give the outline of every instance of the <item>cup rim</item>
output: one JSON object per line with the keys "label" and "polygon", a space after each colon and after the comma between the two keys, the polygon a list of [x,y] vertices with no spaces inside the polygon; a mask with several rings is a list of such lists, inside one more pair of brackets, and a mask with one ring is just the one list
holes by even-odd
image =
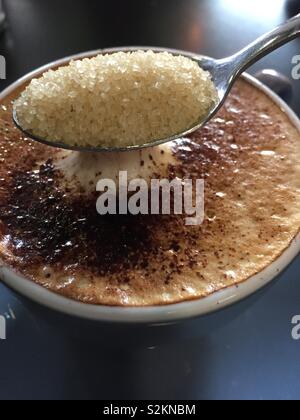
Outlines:
{"label": "cup rim", "polygon": [[[73,300],[57,294],[35,283],[31,280],[20,274],[10,267],[0,262],[0,277],[5,285],[31,300],[49,309],[65,314],[79,318],[94,321],[127,324],[166,324],[196,317],[210,314],[240,301],[258,291],[275,279],[300,253],[300,231],[280,256],[264,269],[240,284],[231,286],[205,297],[168,305],[159,305],[143,307],[123,307],[88,304]],[[132,49],[151,49],[157,51],[166,51],[178,54],[182,54],[198,59],[205,56],[178,50],[153,47],[123,47],[121,48],[102,49],[82,53],[63,58],[41,67],[19,79],[4,90],[0,95],[0,101],[12,92],[26,82],[51,68],[65,64],[71,60],[87,57],[102,53],[110,53],[116,51],[128,51]],[[249,74],[245,73],[240,77],[264,93],[286,114],[293,125],[300,131],[300,120],[292,109],[274,92]]]}

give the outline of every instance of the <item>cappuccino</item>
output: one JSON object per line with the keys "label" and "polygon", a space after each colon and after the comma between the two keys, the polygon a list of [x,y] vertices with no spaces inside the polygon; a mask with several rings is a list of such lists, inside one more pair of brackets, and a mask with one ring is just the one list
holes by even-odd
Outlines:
{"label": "cappuccino", "polygon": [[[96,208],[95,168],[86,167],[84,181],[79,172],[70,172],[69,162],[78,159],[75,155],[35,143],[23,137],[11,121],[11,102],[19,96],[21,89],[2,100],[0,127],[0,258],[8,266],[35,282],[63,296],[86,303],[121,306],[139,306],[162,305],[202,298],[227,287],[240,284],[267,267],[283,253],[300,231],[300,134],[288,117],[265,93],[241,79],[236,85],[223,108],[215,118],[201,130],[188,137],[157,150],[154,159],[150,151],[144,150],[142,161],[148,165],[136,165],[136,176],[147,169],[147,176],[175,179],[203,179],[205,183],[205,220],[200,226],[186,226],[184,215],[98,215]],[[105,157],[98,173],[111,170],[111,162]]]}

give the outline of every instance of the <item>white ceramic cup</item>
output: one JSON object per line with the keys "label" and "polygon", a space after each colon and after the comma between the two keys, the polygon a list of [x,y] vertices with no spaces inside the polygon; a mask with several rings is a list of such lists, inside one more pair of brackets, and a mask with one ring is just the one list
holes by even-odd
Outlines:
{"label": "white ceramic cup", "polygon": [[[264,287],[277,277],[295,258],[300,253],[300,232],[280,257],[263,270],[238,286],[229,287],[205,298],[171,305],[132,308],[114,307],[86,304],[72,300],[56,294],[44,288],[25,278],[0,262],[0,277],[7,286],[26,298],[47,309],[63,314],[98,323],[136,324],[159,325],[167,324],[190,318],[207,315],[238,302]],[[88,52],[58,60],[31,73],[13,84],[0,94],[0,100],[4,98],[27,81],[49,69],[66,63],[73,59],[93,56],[99,53],[115,51],[113,49]],[[275,93],[251,76],[245,73],[242,77],[248,82],[269,96],[274,102],[279,107],[285,112],[292,123],[300,131],[300,121],[294,112]],[[167,50],[173,53],[187,53],[175,50]],[[158,48],[142,47],[146,49],[162,50]],[[191,58],[196,54],[190,54]]]}

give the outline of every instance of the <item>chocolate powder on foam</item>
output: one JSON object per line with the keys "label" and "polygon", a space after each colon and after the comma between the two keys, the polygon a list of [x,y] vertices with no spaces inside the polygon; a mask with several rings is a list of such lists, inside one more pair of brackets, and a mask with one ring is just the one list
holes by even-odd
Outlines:
{"label": "chocolate powder on foam", "polygon": [[73,193],[61,191],[57,185],[59,173],[54,170],[52,160],[49,160],[34,171],[26,170],[15,171],[9,184],[10,195],[6,199],[5,203],[0,203],[1,218],[4,223],[3,234],[11,237],[10,245],[11,251],[21,261],[23,266],[35,264],[57,264],[65,266],[76,262],[79,267],[87,269],[98,274],[112,274],[139,264],[146,266],[146,254],[151,248],[151,230],[156,219],[151,217],[110,215],[101,217],[96,210],[96,193],[86,197],[77,196],[73,198]]}
{"label": "chocolate powder on foam", "polygon": [[[17,264],[24,268],[43,265],[53,264],[57,267],[64,267],[76,263],[78,271],[84,269],[99,275],[115,275],[138,266],[144,269],[148,266],[149,253],[156,255],[159,251],[152,239],[152,233],[161,223],[161,219],[151,216],[114,215],[100,216],[96,210],[97,193],[85,197],[59,188],[59,181],[62,174],[53,168],[53,160],[46,157],[53,154],[53,149],[22,138],[7,116],[8,112],[4,112],[5,116],[5,140],[0,148],[0,158],[6,159],[1,171],[2,190],[6,192],[0,199],[0,212],[1,216],[0,235],[9,237],[9,251],[17,260]],[[38,165],[39,160],[45,160],[44,164]],[[171,242],[170,247],[176,246]],[[174,265],[174,270],[178,271]]]}
{"label": "chocolate powder on foam", "polygon": [[[252,106],[259,94],[245,83],[239,83],[219,115],[202,130],[179,142],[173,149],[179,165],[169,167],[169,177],[186,177],[205,179],[206,218],[203,225],[193,228],[185,226],[183,216],[99,216],[96,211],[96,194],[87,198],[62,190],[59,180],[62,174],[53,167],[54,149],[25,140],[12,124],[10,98],[6,100],[0,113],[0,257],[29,277],[41,284],[46,283],[39,269],[44,266],[52,266],[56,273],[65,273],[69,266],[76,265],[72,274],[76,280],[70,287],[52,282],[46,286],[71,298],[94,303],[126,305],[168,303],[201,297],[244,280],[263,268],[280,254],[300,229],[300,219],[295,217],[293,227],[286,228],[285,221],[289,219],[287,204],[300,202],[292,189],[280,188],[282,178],[289,177],[298,148],[299,134],[290,127],[291,139],[286,139],[288,120],[279,110],[275,111],[266,98],[266,110],[261,105],[259,112]],[[89,273],[95,276],[91,281],[93,290],[81,284],[81,278]],[[274,150],[275,160],[267,159],[261,155],[261,150]],[[269,180],[269,189],[273,199],[266,202],[266,180]],[[239,217],[249,218],[249,224],[239,226]],[[280,217],[283,223],[270,218],[270,213]],[[10,256],[1,246],[4,237]],[[226,272],[237,272],[237,278],[231,278]],[[224,192],[227,198],[223,199],[217,196],[217,192]],[[252,199],[251,192],[256,192],[256,201]],[[272,111],[275,118],[267,118]],[[123,300],[124,292],[129,301]],[[242,86],[244,94],[238,94]],[[125,282],[129,288],[124,291]]]}

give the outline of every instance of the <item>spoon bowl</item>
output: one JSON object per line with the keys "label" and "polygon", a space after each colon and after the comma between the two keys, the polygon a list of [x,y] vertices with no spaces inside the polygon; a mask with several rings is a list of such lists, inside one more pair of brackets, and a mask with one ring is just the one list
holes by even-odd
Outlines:
{"label": "spoon bowl", "polygon": [[[179,138],[187,136],[199,129],[211,119],[218,112],[226,98],[224,88],[220,88],[219,90],[217,86],[217,97],[218,99],[215,104],[211,109],[209,114],[206,118],[199,120],[194,124],[183,131],[176,133],[170,137],[159,139],[140,145],[130,145],[126,147],[111,147],[103,146],[99,147],[85,146],[86,147],[67,144],[63,141],[51,141],[36,135],[25,129],[24,129],[19,121],[15,107],[13,107],[12,117],[15,125],[26,137],[43,144],[54,147],[73,151],[101,153],[102,152],[125,152],[154,147],[176,140]],[[120,52],[124,52],[145,51],[152,50],[157,53],[166,51],[176,56],[177,55],[183,56],[197,62],[200,68],[210,72],[213,80],[215,82],[214,74],[217,80],[217,69],[219,61],[212,58],[178,50],[166,49],[155,47],[125,47],[102,50],[102,54],[110,54]]]}
{"label": "spoon bowl", "polygon": [[[197,62],[200,67],[210,73],[213,81],[217,90],[218,99],[205,118],[198,120],[190,127],[169,137],[155,140],[141,145],[132,145],[125,147],[92,147],[72,146],[61,141],[51,141],[37,136],[23,128],[19,121],[15,108],[13,106],[13,120],[15,124],[23,133],[27,137],[44,144],[59,148],[84,152],[117,152],[139,150],[145,148],[157,146],[177,139],[188,135],[199,129],[214,117],[224,103],[234,83],[241,73],[264,56],[268,54],[286,43],[299,36],[300,32],[300,14],[299,14],[277,28],[261,37],[239,52],[227,58],[217,60],[212,58],[189,53],[179,52],[171,52],[175,55],[183,55]],[[116,52],[131,52],[139,50],[149,50],[149,48],[133,47],[128,47],[103,51],[103,53]],[[155,48],[154,51],[161,52],[166,50],[159,48]]]}

